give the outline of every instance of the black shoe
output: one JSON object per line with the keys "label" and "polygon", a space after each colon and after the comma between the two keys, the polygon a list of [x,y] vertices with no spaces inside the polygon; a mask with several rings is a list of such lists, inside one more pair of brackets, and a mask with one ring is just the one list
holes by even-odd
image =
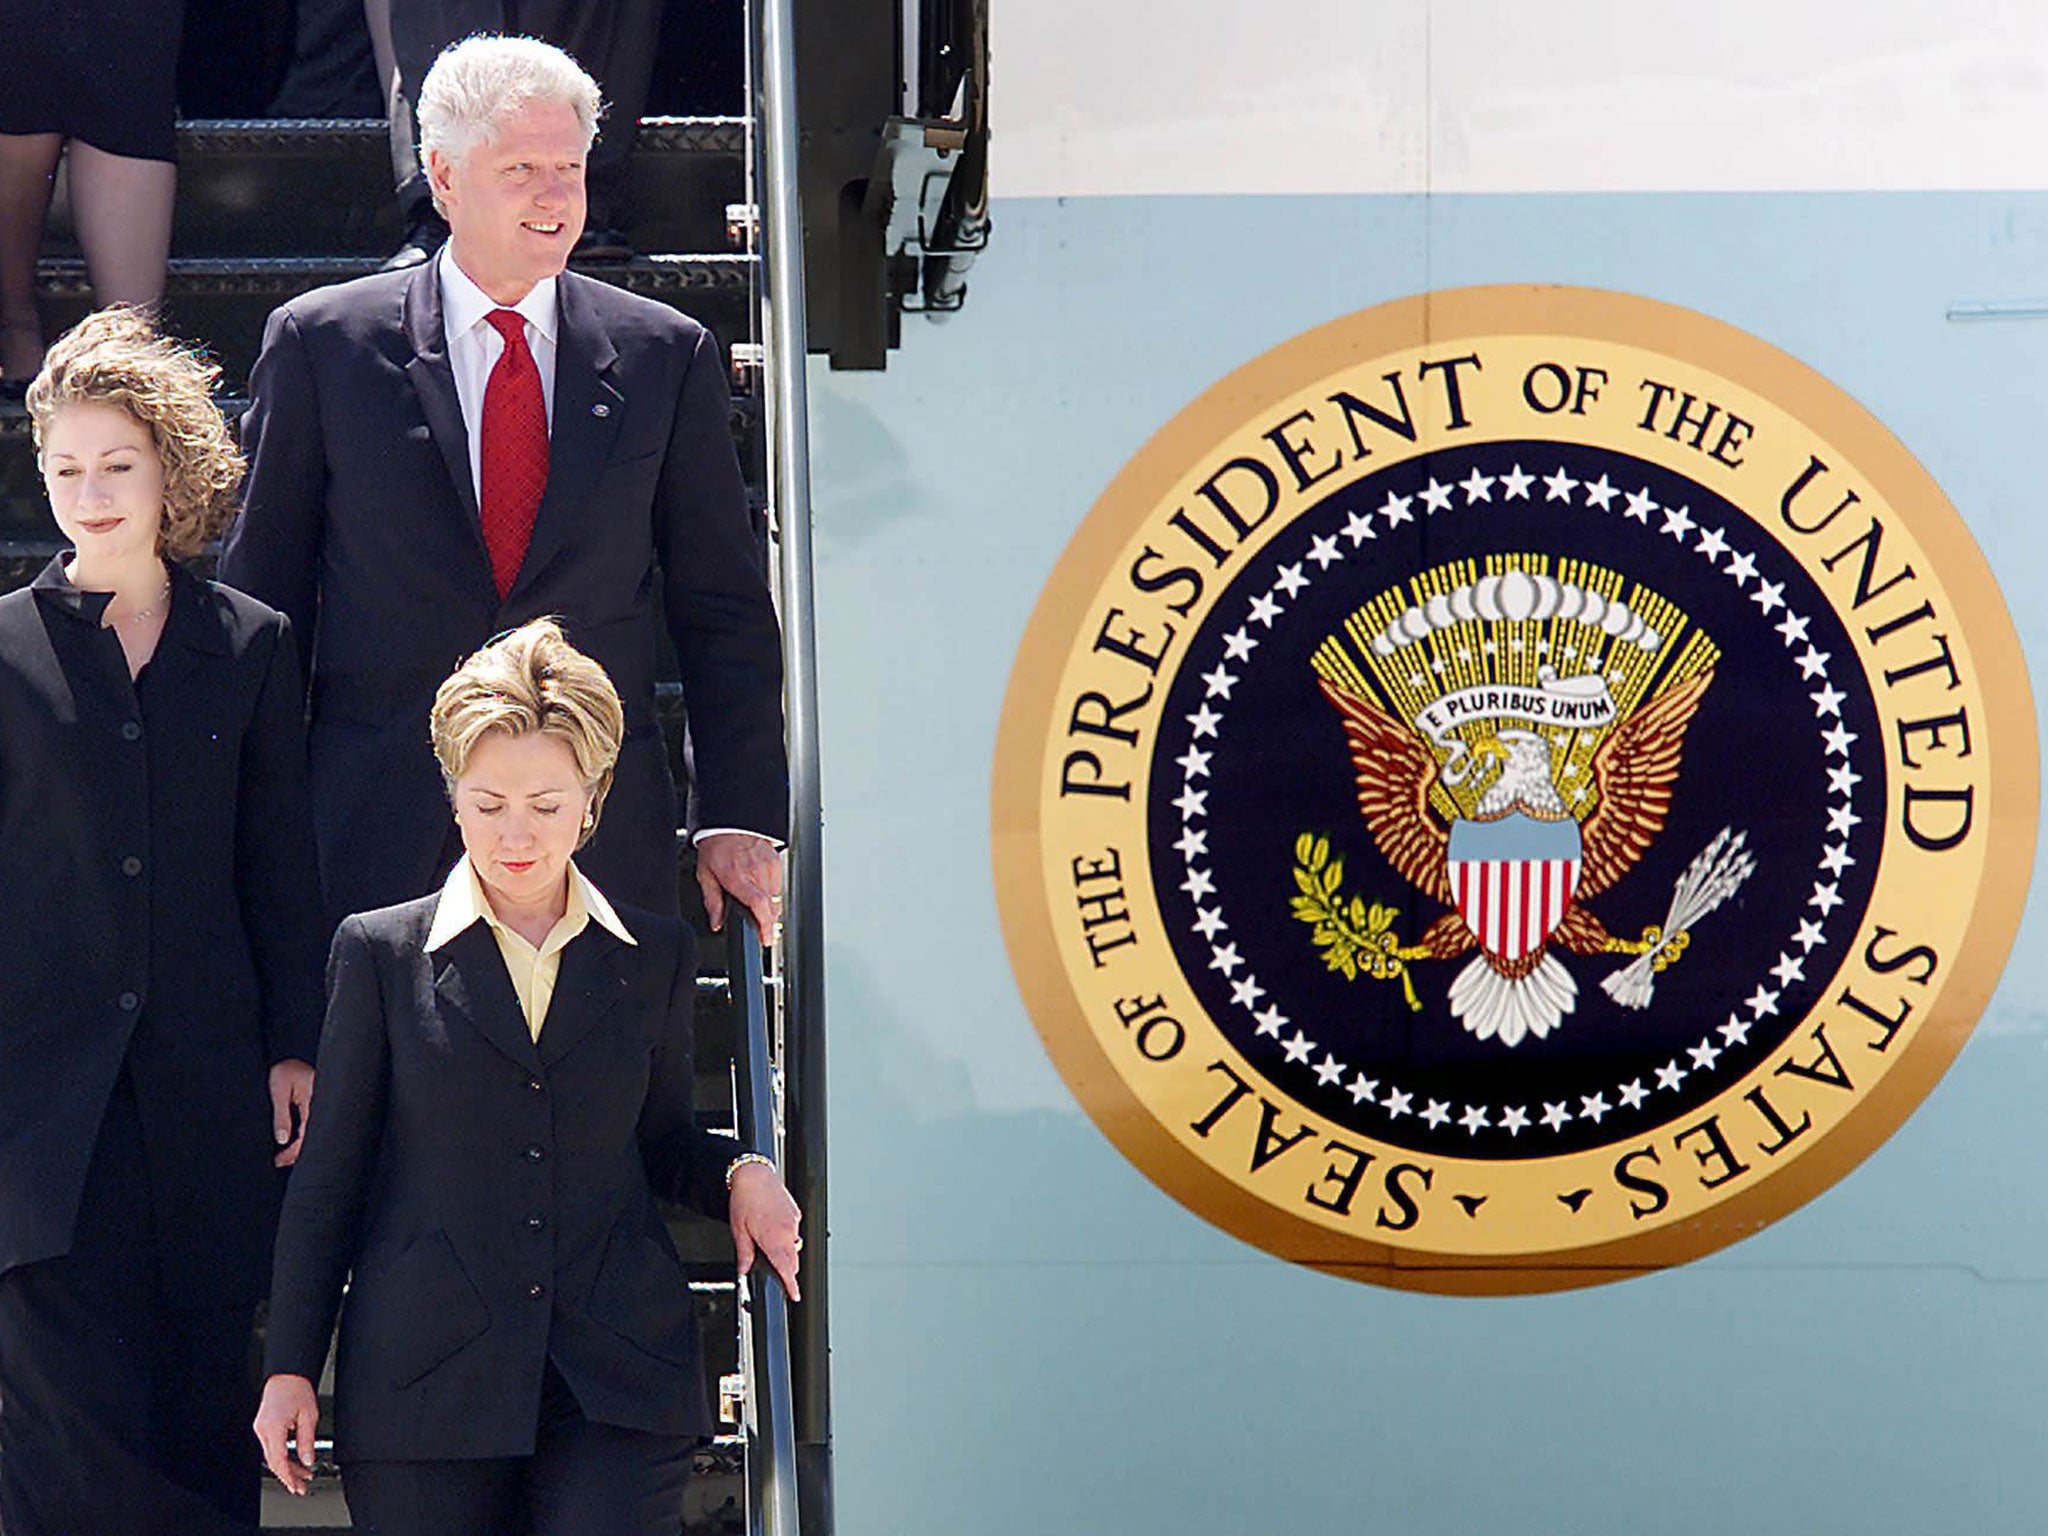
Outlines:
{"label": "black shoe", "polygon": [[441,216],[429,208],[414,218],[400,247],[382,263],[382,271],[401,270],[422,264],[433,256],[449,236],[449,226]]}
{"label": "black shoe", "polygon": [[571,260],[584,263],[601,264],[621,263],[631,260],[635,253],[630,243],[622,232],[607,225],[594,223],[586,226],[573,248]]}

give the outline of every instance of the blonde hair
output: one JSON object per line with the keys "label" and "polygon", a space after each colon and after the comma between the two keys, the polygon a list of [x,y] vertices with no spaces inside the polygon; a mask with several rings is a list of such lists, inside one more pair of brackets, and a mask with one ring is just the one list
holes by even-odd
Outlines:
{"label": "blonde hair", "polygon": [[538,618],[494,640],[467,658],[438,688],[430,719],[433,748],[449,791],[462,776],[477,745],[493,732],[518,737],[535,732],[561,740],[570,750],[592,805],[579,847],[592,835],[611,783],[624,734],[623,708],[616,690],[602,666],[567,642],[556,620]]}
{"label": "blonde hair", "polygon": [[568,53],[535,37],[480,34],[460,40],[441,51],[421,83],[417,105],[420,158],[436,151],[456,162],[493,136],[510,117],[530,104],[560,102],[572,108],[586,133],[586,146],[595,136],[604,109],[599,85]]}
{"label": "blonde hair", "polygon": [[236,496],[247,465],[212,394],[222,370],[199,352],[163,335],[146,309],[118,305],[91,314],[57,339],[25,397],[39,459],[47,430],[59,411],[76,403],[116,407],[148,430],[163,468],[164,500],[158,545],[173,558],[190,558],[224,532],[236,513]]}

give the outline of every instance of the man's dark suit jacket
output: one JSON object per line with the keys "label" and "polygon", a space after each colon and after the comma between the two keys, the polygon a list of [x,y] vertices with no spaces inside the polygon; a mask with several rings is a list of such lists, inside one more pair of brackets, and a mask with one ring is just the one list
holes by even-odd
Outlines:
{"label": "man's dark suit jacket", "polygon": [[528,552],[507,598],[499,600],[483,540],[465,431],[444,341],[437,262],[304,294],[273,313],[253,376],[253,403],[243,430],[251,464],[243,512],[221,556],[220,578],[285,611],[309,645],[313,811],[327,905],[335,916],[407,900],[435,887],[446,872],[449,817],[426,726],[434,691],[461,659],[497,634],[541,615],[562,618],[570,640],[606,667],[624,702],[628,735],[598,834],[578,862],[609,897],[675,911],[675,792],[655,711],[657,593],[678,658],[693,735],[697,825],[787,833],[778,629],[730,436],[728,397],[717,342],[701,327],[664,306],[569,272],[560,277],[550,474]]}
{"label": "man's dark suit jacket", "polygon": [[677,919],[617,904],[633,946],[593,923],[563,949],[558,982],[537,1046],[527,1028],[495,938],[481,920],[434,953],[425,949],[439,895],[344,921],[333,946],[316,1107],[286,1198],[277,1247],[267,1338],[267,1371],[319,1378],[345,1277],[352,1274],[337,1356],[337,1416],[347,1455],[367,1461],[513,1457],[533,1452],[544,1366],[551,1357],[590,1421],[685,1437],[709,1431],[687,1278],[656,1207],[657,1195],[724,1217],[724,1172],[738,1145],[695,1129],[691,1110],[694,938]]}
{"label": "man's dark suit jacket", "polygon": [[116,1079],[125,1061],[135,1090],[150,1168],[157,1265],[173,1306],[253,1304],[263,1295],[279,1190],[267,1079],[270,1064],[315,1054],[325,931],[312,875],[299,673],[289,628],[274,610],[173,568],[171,607],[159,645],[138,686],[131,686],[118,637],[99,623],[109,598],[72,587],[58,557],[31,586],[0,598],[0,1271],[69,1252],[86,1172]]}

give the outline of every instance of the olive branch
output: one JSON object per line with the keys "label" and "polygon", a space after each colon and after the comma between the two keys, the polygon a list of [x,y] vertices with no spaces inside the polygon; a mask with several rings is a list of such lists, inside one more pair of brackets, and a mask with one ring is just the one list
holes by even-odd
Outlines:
{"label": "olive branch", "polygon": [[1378,902],[1368,905],[1360,896],[1345,897],[1342,890],[1343,858],[1331,856],[1329,838],[1305,832],[1296,839],[1294,876],[1298,891],[1291,903],[1292,914],[1312,928],[1312,939],[1328,969],[1355,981],[1361,973],[1380,980],[1400,979],[1410,1009],[1419,1012],[1422,1006],[1413,986],[1407,963],[1417,952],[1403,952],[1392,929],[1399,910]]}

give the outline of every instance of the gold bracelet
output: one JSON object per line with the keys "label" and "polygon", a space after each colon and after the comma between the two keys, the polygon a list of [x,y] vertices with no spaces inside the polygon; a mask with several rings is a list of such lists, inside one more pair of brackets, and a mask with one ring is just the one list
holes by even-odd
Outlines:
{"label": "gold bracelet", "polygon": [[736,1156],[729,1165],[725,1173],[725,1187],[730,1194],[734,1179],[740,1169],[749,1165],[758,1165],[766,1167],[772,1171],[776,1168],[773,1158],[758,1152],[749,1151]]}

